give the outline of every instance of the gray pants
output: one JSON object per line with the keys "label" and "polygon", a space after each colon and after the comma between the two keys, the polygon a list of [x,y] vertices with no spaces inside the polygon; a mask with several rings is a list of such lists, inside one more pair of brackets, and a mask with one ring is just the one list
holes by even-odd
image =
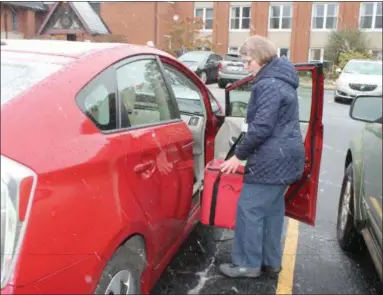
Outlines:
{"label": "gray pants", "polygon": [[281,267],[281,258],[282,254],[281,243],[285,211],[285,207],[284,194],[289,186],[283,185],[250,184],[244,183],[239,199],[236,216],[236,226],[232,252],[232,263],[239,266],[254,268],[259,268],[263,265],[277,268]]}

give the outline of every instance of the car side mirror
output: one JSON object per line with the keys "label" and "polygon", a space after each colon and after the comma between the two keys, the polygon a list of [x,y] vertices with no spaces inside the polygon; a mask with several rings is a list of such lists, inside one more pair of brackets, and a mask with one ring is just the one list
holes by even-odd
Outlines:
{"label": "car side mirror", "polygon": [[382,123],[382,96],[366,96],[357,96],[350,107],[350,117],[355,120],[370,123]]}
{"label": "car side mirror", "polygon": [[337,68],[336,71],[336,73],[340,74],[342,71],[342,69],[341,68]]}

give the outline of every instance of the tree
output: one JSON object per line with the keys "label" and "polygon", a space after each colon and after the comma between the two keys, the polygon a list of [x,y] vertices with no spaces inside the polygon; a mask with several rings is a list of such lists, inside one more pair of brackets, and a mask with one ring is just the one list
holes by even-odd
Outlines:
{"label": "tree", "polygon": [[169,46],[167,50],[170,54],[176,55],[184,49],[189,50],[195,50],[200,47],[204,47],[211,48],[213,47],[211,41],[209,40],[211,36],[206,36],[202,38],[198,36],[200,31],[204,25],[203,21],[199,18],[192,18],[186,17],[185,19],[181,20],[178,19],[173,21],[170,25],[170,32],[168,38]]}
{"label": "tree", "polygon": [[356,52],[368,56],[368,50],[367,52],[368,45],[368,41],[365,36],[360,30],[346,29],[347,30],[336,31],[332,32],[329,37],[327,43],[325,47],[325,54],[324,58],[329,61],[333,62],[335,64],[339,64],[341,53]]}

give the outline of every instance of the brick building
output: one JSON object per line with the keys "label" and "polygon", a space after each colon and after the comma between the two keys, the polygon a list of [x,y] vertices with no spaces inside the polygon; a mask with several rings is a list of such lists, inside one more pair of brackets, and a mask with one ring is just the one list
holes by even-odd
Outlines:
{"label": "brick building", "polygon": [[[16,12],[19,22],[19,30],[9,23],[15,13],[4,20],[2,15],[7,15],[6,11],[10,6],[2,3],[39,3],[37,2],[2,2],[1,31],[4,39],[4,23],[8,29],[12,26],[12,33],[8,32],[8,37],[16,35],[27,38],[33,37],[33,31],[36,38],[54,38],[74,40],[90,40],[99,38],[106,35],[123,37],[124,41],[132,43],[144,44],[151,40],[157,47],[164,49],[169,47],[169,42],[167,38],[172,22],[189,17],[201,17],[205,23],[204,28],[199,32],[200,36],[211,40],[217,52],[223,54],[229,51],[235,51],[249,35],[256,34],[266,36],[276,44],[280,55],[288,55],[293,62],[304,62],[316,60],[323,60],[325,43],[331,31],[347,28],[359,28],[363,30],[369,40],[370,49],[376,56],[382,53],[382,2],[231,2],[98,2],[94,1],[83,4],[44,2],[45,10],[12,7]],[[67,14],[66,20],[60,20]],[[29,22],[35,25],[25,25]],[[34,12],[20,12],[29,10]],[[44,15],[43,21],[40,15]]]}

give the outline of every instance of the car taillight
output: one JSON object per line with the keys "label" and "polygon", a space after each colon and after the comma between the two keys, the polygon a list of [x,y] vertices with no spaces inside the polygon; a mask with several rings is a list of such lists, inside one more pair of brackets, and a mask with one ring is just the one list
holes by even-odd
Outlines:
{"label": "car taillight", "polygon": [[218,69],[219,71],[222,70],[222,63],[219,63],[218,65]]}
{"label": "car taillight", "polygon": [[12,275],[13,271],[21,246],[27,224],[35,186],[36,186],[37,176],[32,170],[2,155],[1,156],[1,254],[0,258],[1,268],[1,288],[5,287]]}

